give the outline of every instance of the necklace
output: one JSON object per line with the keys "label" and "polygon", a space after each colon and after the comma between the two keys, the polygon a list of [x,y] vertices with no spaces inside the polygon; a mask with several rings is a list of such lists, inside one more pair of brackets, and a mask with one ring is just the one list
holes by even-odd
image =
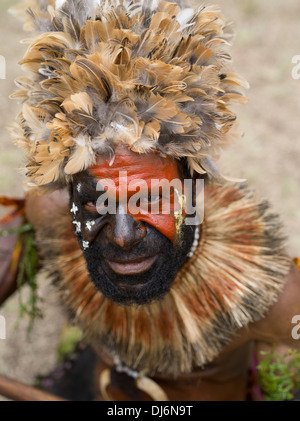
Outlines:
{"label": "necklace", "polygon": [[194,254],[199,244],[200,234],[200,229],[198,225],[195,230],[194,236],[194,240],[192,246],[188,255],[189,258],[193,257]]}

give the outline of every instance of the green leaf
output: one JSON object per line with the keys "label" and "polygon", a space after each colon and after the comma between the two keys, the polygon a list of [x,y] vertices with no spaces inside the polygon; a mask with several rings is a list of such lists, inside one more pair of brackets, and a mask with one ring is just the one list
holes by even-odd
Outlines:
{"label": "green leaf", "polygon": [[[38,293],[38,286],[36,281],[36,277],[38,268],[38,257],[35,242],[35,237],[33,227],[28,223],[22,224],[22,226],[6,230],[0,231],[0,236],[6,236],[18,234],[19,238],[23,245],[24,249],[21,260],[18,267],[17,284],[19,296],[19,317],[17,321],[17,326],[23,317],[29,317],[29,324],[27,330],[29,334],[33,327],[35,319],[43,317],[40,308],[40,304],[42,301]],[[29,296],[25,302],[22,293],[22,288],[24,284],[28,285],[30,292]]]}
{"label": "green leaf", "polygon": [[265,401],[278,401],[291,400],[293,397],[295,392],[300,389],[300,350],[291,350],[282,356],[275,353],[273,348],[271,351],[266,351],[260,353],[265,357],[258,366],[259,381],[265,396]]}

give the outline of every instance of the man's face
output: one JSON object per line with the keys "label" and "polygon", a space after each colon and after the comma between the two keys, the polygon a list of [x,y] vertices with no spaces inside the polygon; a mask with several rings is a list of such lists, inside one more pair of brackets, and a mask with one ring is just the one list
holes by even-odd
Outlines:
{"label": "man's face", "polygon": [[[86,172],[77,175],[73,182],[71,196],[71,211],[73,215],[76,233],[83,250],[90,276],[95,285],[106,297],[120,304],[143,304],[162,297],[169,289],[178,271],[185,261],[194,239],[195,226],[185,226],[183,212],[180,212],[180,203],[183,197],[176,188],[179,182],[183,190],[183,184],[178,172],[178,163],[174,160],[162,158],[156,153],[141,155],[132,152],[126,148],[120,146],[116,148],[114,163],[104,162],[99,159],[95,167]],[[175,183],[168,193],[157,185],[162,180]]]}

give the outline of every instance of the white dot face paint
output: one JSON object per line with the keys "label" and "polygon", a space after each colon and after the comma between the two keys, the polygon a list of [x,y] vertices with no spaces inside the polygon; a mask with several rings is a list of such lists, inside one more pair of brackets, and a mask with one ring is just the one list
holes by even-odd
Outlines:
{"label": "white dot face paint", "polygon": [[78,211],[78,208],[75,204],[74,202],[72,205],[72,209],[71,207],[70,212],[74,214],[75,216]]}
{"label": "white dot face paint", "polygon": [[95,225],[95,221],[93,220],[89,221],[87,221],[86,224],[86,228],[90,231],[91,231],[93,226]]}
{"label": "white dot face paint", "polygon": [[73,221],[73,224],[76,225],[76,233],[81,233],[81,222],[77,221]]}
{"label": "white dot face paint", "polygon": [[80,183],[78,183],[76,189],[77,187],[77,191],[80,193],[81,192],[82,184]]}
{"label": "white dot face paint", "polygon": [[84,250],[88,249],[89,247],[89,242],[87,241],[83,241],[82,244]]}

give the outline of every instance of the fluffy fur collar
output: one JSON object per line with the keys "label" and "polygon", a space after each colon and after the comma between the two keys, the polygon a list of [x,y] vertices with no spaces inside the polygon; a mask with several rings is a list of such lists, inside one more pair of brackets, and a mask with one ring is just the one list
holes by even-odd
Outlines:
{"label": "fluffy fur collar", "polygon": [[282,237],[278,234],[280,225],[277,216],[270,212],[268,203],[259,201],[244,187],[228,185],[223,187],[207,186],[205,198],[205,216],[199,246],[194,256],[180,270],[169,293],[160,301],[137,307],[120,306],[110,301],[94,288],[87,271],[84,258],[72,230],[71,218],[67,215],[58,218],[51,227],[44,228],[37,236],[46,271],[59,285],[65,304],[71,311],[76,323],[81,326],[88,340],[93,343],[101,343],[112,355],[116,355],[128,366],[151,375],[158,373],[165,375],[176,375],[189,372],[213,360],[230,340],[237,329],[263,317],[280,293],[290,266],[290,261],[284,250]]}

